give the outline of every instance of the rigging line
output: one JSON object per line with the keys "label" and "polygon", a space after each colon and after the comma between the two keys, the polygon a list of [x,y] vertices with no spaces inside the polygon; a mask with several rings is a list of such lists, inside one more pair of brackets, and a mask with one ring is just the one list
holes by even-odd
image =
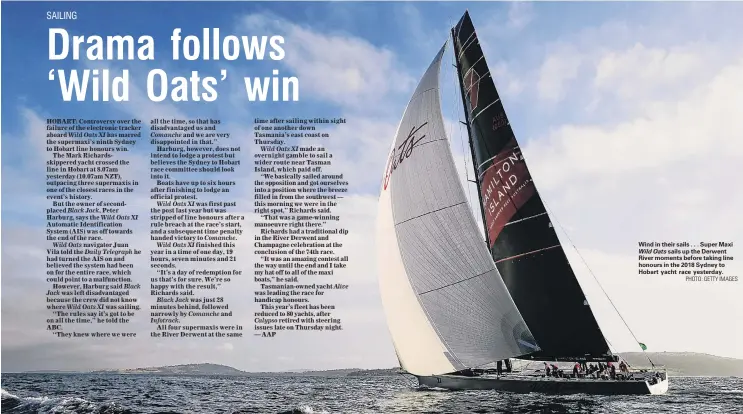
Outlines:
{"label": "rigging line", "polygon": [[[594,273],[561,224],[557,219],[554,213],[549,208],[544,200],[542,200],[546,210],[548,210],[552,220],[556,222],[571,245],[573,247],[583,263],[602,291],[615,311],[622,321],[632,336],[635,341],[635,343],[639,345],[640,343],[632,330],[611,299]],[[654,368],[655,365],[648,355],[645,350],[640,347],[643,353]]]}
{"label": "rigging line", "polygon": [[[454,124],[452,123],[450,126],[449,131],[450,129],[449,137],[450,143],[452,142],[453,138],[453,128]],[[451,26],[451,19],[448,19],[447,25]],[[451,73],[450,70],[452,69],[448,68],[446,73]],[[451,89],[447,89],[450,90],[453,96],[455,92]],[[456,115],[455,111],[452,111],[453,115]],[[455,103],[455,101],[453,101],[453,106]],[[454,106],[452,109],[456,109]],[[449,77],[453,78],[451,75]],[[448,44],[448,40],[447,38],[447,42]],[[453,44],[452,47],[453,49]]]}
{"label": "rigging line", "polygon": [[[455,31],[453,28],[451,31],[455,60],[455,64],[457,71],[457,84],[460,96],[462,107],[462,112],[464,116],[466,129],[468,146],[470,150],[470,160],[473,167],[473,173],[475,178],[474,182],[476,186],[476,203],[479,207],[480,215],[477,215],[474,210],[472,212],[479,229],[482,233],[486,246],[490,246],[491,242],[486,227],[487,223],[486,218],[485,208],[482,197],[482,187],[480,182],[477,178],[477,170],[475,166],[476,158],[473,140],[473,125],[469,118],[469,110],[463,84],[464,80],[461,73],[462,69],[461,61],[457,56],[457,45],[461,45],[455,35]],[[474,203],[470,202],[470,208],[473,210]]]}
{"label": "rigging line", "polygon": [[[463,159],[463,167],[466,180],[464,184],[466,188],[466,194],[468,203],[471,210],[473,203],[472,205],[471,185],[469,185],[470,180],[469,177],[469,170],[467,167],[467,153],[462,133],[462,129],[461,124],[457,123],[458,136],[460,141]],[[459,119],[459,115],[456,92],[456,88],[449,88],[452,92],[452,102],[454,119]],[[450,85],[454,86],[459,84],[459,80],[456,78],[457,76],[451,68],[449,68],[450,77],[451,81]],[[456,63],[454,41],[455,41],[452,37],[452,50],[451,57],[452,67],[456,67]],[[453,27],[450,20],[449,26]]]}
{"label": "rigging line", "polygon": [[607,338],[604,338],[608,345],[610,349],[611,352],[612,350],[613,347],[615,352],[617,351],[617,350]]}
{"label": "rigging line", "polygon": [[535,250],[515,255],[500,259],[494,262],[496,264],[518,258],[533,254],[547,250],[553,249],[562,246],[558,243],[559,244],[555,245]]}
{"label": "rigging line", "polygon": [[494,268],[489,270],[488,270],[479,274],[454,282],[448,284],[437,288],[431,289],[429,290],[418,294],[418,296],[420,296],[436,291],[464,282],[474,279],[487,274],[495,270]]}
{"label": "rigging line", "polygon": [[439,208],[435,210],[430,211],[426,213],[421,214],[417,216],[412,217],[397,223],[394,223],[394,226],[397,226],[403,224],[412,220],[420,218],[430,214],[454,207],[455,207],[465,203],[464,202],[460,202],[455,204]]}

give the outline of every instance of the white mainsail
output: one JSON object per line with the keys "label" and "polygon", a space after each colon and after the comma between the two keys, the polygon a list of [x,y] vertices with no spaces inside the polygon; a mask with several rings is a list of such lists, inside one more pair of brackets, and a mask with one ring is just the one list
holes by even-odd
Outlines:
{"label": "white mainsail", "polygon": [[381,295],[395,349],[402,368],[415,375],[438,375],[483,365],[499,360],[528,354],[539,349],[508,292],[483,241],[461,185],[446,135],[440,105],[438,77],[445,44],[423,76],[404,113],[391,148],[380,194],[377,228],[377,243]]}

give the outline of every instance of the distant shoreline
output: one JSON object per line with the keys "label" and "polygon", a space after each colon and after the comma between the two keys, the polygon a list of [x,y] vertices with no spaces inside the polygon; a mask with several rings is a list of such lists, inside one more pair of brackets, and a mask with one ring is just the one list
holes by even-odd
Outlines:
{"label": "distant shoreline", "polygon": [[[191,376],[247,376],[251,377],[262,376],[312,376],[335,377],[358,376],[381,376],[398,375],[403,372],[399,367],[378,369],[366,369],[356,368],[321,370],[267,371],[258,372],[244,371],[226,365],[205,363],[126,369],[111,369],[84,371],[56,370],[40,370],[13,372],[17,374],[98,374],[143,375]],[[729,357],[721,357],[707,354],[687,352],[657,352],[653,353],[632,352],[617,354],[634,367],[649,367],[648,357],[657,366],[664,366],[668,369],[669,375],[689,377],[743,377],[743,360]]]}

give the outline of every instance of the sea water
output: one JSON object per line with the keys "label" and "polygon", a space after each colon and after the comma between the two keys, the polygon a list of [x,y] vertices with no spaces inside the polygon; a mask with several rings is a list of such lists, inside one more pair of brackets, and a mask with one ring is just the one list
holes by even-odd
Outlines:
{"label": "sea water", "polygon": [[388,413],[449,413],[453,414],[476,413],[644,413],[739,413],[743,404],[743,379],[730,377],[671,377],[669,394],[657,396],[612,396],[521,394],[492,391],[450,391],[420,388],[412,377],[399,375],[329,376],[308,376],[271,375],[234,377],[226,376],[176,376],[85,374],[2,374],[2,413],[96,413],[100,414],[149,413],[248,413],[252,414],[303,413],[383,414]]}

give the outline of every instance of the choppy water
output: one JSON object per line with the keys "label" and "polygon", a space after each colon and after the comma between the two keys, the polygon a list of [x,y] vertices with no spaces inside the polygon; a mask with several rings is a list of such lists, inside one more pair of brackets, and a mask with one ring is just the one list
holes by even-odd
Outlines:
{"label": "choppy water", "polygon": [[712,378],[672,377],[669,394],[661,396],[554,396],[538,394],[516,394],[493,391],[447,391],[418,388],[412,378],[404,376],[362,377],[205,377],[97,375],[89,374],[3,374],[2,379],[2,413],[86,413],[109,414],[140,413],[272,413],[334,413],[357,414],[408,413],[442,413],[452,414],[475,413],[710,413],[718,414],[743,413],[743,378]]}

